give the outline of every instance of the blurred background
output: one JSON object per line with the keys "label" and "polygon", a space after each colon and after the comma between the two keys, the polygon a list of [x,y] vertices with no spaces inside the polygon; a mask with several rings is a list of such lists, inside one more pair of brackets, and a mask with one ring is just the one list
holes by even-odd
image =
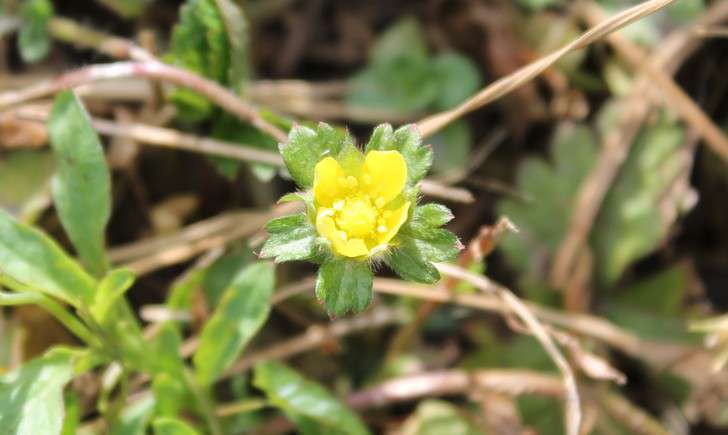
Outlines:
{"label": "blurred background", "polygon": [[[728,141],[728,1],[679,0],[608,37],[560,59],[553,67],[499,99],[453,121],[426,138],[436,155],[423,201],[437,200],[449,206],[456,217],[448,226],[467,246],[456,264],[512,289],[519,297],[549,312],[544,317],[581,380],[584,433],[726,433],[728,426],[728,319],[719,316],[728,308]],[[213,0],[1,0],[0,9],[0,207],[22,221],[37,226],[71,249],[49,197],[56,165],[44,123],[52,98],[13,98],[37,84],[90,65],[159,60],[214,81],[254,105],[265,119],[286,131],[294,123],[328,122],[348,129],[362,144],[377,123],[408,124],[457,106],[489,84],[554,51],[613,14],[640,2],[627,0],[423,0],[417,1]],[[235,371],[211,393],[217,405],[259,397],[247,374],[256,357],[282,360],[353,407],[373,433],[437,434],[504,433],[563,434],[563,396],[556,367],[538,342],[500,311],[466,303],[443,303],[413,296],[382,267],[373,305],[365,314],[330,320],[311,292],[315,266],[292,262],[276,267],[277,291],[286,290]],[[254,260],[265,234],[262,229],[278,198],[296,187],[270,160],[238,159],[182,150],[211,139],[227,146],[277,153],[278,141],[229,114],[199,93],[134,74],[108,80],[84,79],[76,89],[97,123],[112,173],[113,212],[106,233],[112,263],[129,267],[139,278],[126,297],[145,328],[171,318],[182,319],[185,339],[194,338],[214,311],[236,271]],[[75,339],[47,313],[30,305],[0,311],[0,370],[9,371],[57,343],[75,344]],[[221,410],[223,433],[316,433],[266,407]],[[90,372],[67,387],[77,402],[80,428],[92,430],[101,374]],[[465,283],[445,278],[437,289],[478,299],[479,291]],[[187,303],[171,308],[169,298],[182,283],[192,288]],[[481,376],[480,381],[464,381],[466,374]]]}

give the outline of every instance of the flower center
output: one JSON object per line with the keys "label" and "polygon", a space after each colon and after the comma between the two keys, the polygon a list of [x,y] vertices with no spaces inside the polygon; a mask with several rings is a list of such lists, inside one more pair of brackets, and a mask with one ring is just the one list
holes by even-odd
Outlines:
{"label": "flower center", "polygon": [[375,231],[379,213],[377,209],[372,205],[368,197],[350,197],[343,200],[336,201],[334,204],[335,215],[334,219],[338,228],[347,233],[348,237],[352,238],[365,238],[369,236]]}

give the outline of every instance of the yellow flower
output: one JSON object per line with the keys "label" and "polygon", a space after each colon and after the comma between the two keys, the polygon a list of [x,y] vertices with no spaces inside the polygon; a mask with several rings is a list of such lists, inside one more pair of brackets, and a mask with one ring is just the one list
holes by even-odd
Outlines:
{"label": "yellow flower", "polygon": [[407,167],[403,156],[397,151],[369,151],[363,161],[348,165],[346,170],[333,157],[327,157],[316,164],[314,179],[314,201],[316,212],[316,228],[319,234],[329,240],[335,253],[347,257],[370,257],[385,250],[407,218],[410,202],[404,201],[401,195],[407,179]]}

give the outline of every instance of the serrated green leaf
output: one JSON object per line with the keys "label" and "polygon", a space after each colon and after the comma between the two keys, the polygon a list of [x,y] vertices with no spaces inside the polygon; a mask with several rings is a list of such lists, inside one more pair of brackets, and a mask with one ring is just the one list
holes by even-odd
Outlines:
{"label": "serrated green leaf", "polygon": [[[230,62],[230,47],[223,20],[214,0],[187,0],[180,10],[180,22],[173,28],[170,51],[166,59],[171,63],[193,71],[219,83],[226,84],[228,79],[228,70]],[[177,89],[169,96],[178,106],[179,115],[185,120],[191,122],[200,121],[212,115],[213,105],[204,97],[187,89]]]}
{"label": "serrated green leaf", "polygon": [[152,424],[154,431],[154,435],[198,435],[199,432],[182,420],[170,417],[159,417],[154,420]]}
{"label": "serrated green leaf", "polygon": [[428,261],[422,258],[421,254],[410,238],[404,238],[397,247],[392,250],[384,259],[385,263],[402,278],[409,281],[431,284],[438,282],[440,278],[440,275],[436,268]]}
{"label": "serrated green leaf", "polygon": [[454,216],[449,208],[441,204],[435,203],[430,203],[416,206],[413,211],[412,216],[408,222],[407,225],[414,228],[423,227],[428,227],[435,228],[443,226],[452,220]]}
{"label": "serrated green leaf", "polygon": [[82,104],[71,90],[58,93],[51,111],[48,126],[49,139],[57,159],[57,176],[53,182],[53,192],[54,202],[60,219],[69,237],[73,243],[83,263],[92,274],[98,277],[104,274],[108,266],[108,261],[105,250],[105,231],[111,212],[111,181],[102,146],[86,112]]}
{"label": "serrated green leaf", "polygon": [[51,39],[48,29],[48,23],[54,14],[53,5],[50,0],[27,0],[23,2],[21,9],[21,15],[23,22],[18,35],[18,46],[21,57],[23,61],[31,63],[36,62],[47,56],[51,46]]}
{"label": "serrated green leaf", "polygon": [[301,187],[305,189],[312,187],[313,183],[315,165],[323,158],[329,156],[336,157],[347,144],[353,145],[353,140],[347,131],[339,131],[324,123],[319,123],[316,130],[300,125],[293,127],[289,134],[288,143],[281,146],[281,152],[287,168],[295,182]]}
{"label": "serrated green leaf", "polygon": [[393,129],[390,124],[385,123],[377,126],[373,130],[369,140],[365,147],[365,152],[372,150],[386,150],[391,142],[392,141]]}
{"label": "serrated green leaf", "polygon": [[447,110],[463,102],[477,91],[481,85],[481,78],[477,66],[465,56],[452,52],[438,54],[432,61],[432,69],[439,81],[437,98],[433,105],[439,110]]}
{"label": "serrated green leaf", "polygon": [[410,245],[414,246],[423,260],[431,262],[442,262],[454,260],[457,256],[463,247],[457,236],[448,230],[435,228],[423,229],[413,231],[409,228],[402,230],[398,236],[398,239],[401,245]]}
{"label": "serrated green leaf", "polygon": [[263,247],[260,253],[260,258],[274,258],[277,263],[289,261],[304,260],[313,256],[316,252],[316,239],[318,235],[316,230],[304,214],[298,214],[274,219],[267,224],[266,229],[270,234]]}
{"label": "serrated green leaf", "polygon": [[366,262],[352,259],[337,258],[324,263],[319,270],[315,288],[315,293],[318,299],[323,302],[329,315],[339,317],[349,312],[357,313],[367,308],[372,298],[373,275]]}
{"label": "serrated green leaf", "polygon": [[95,280],[89,275],[51,239],[39,231],[17,222],[5,212],[0,209],[0,272],[9,276],[22,283],[35,288],[51,296],[58,298],[75,306],[91,302],[94,295],[96,284]]}
{"label": "serrated green leaf", "polygon": [[335,431],[351,435],[369,434],[370,433],[357,416],[320,385],[304,378],[300,374],[278,362],[271,361],[258,364],[255,369],[253,382],[256,387],[264,391],[271,403],[280,408],[288,415],[299,415],[315,421],[320,424],[330,432]]}
{"label": "serrated green leaf", "polygon": [[271,305],[270,299],[274,288],[274,269],[272,264],[260,262],[248,266],[239,273],[228,288],[214,313],[201,332],[199,346],[193,358],[198,380],[203,385],[209,385],[219,378],[245,347],[262,326],[268,316]]}
{"label": "serrated green leaf", "polygon": [[434,135],[430,139],[434,154],[433,165],[433,170],[440,173],[459,170],[466,166],[471,157],[470,154],[473,140],[472,133],[468,124],[462,120],[456,120]]}
{"label": "serrated green leaf", "polygon": [[684,131],[679,125],[663,118],[659,123],[645,130],[638,136],[620,173],[604,200],[592,234],[592,244],[595,251],[598,276],[603,283],[608,284],[614,283],[618,279],[629,264],[654,250],[666,235],[674,218],[678,215],[682,208],[682,197],[672,197],[667,203],[664,199],[666,193],[673,185],[675,179],[683,170],[683,156],[675,151],[683,145]]}
{"label": "serrated green leaf", "polygon": [[498,214],[507,216],[519,230],[519,234],[506,234],[500,245],[511,264],[525,274],[525,279],[540,282],[544,280],[543,271],[537,259],[551,255],[558,247],[565,234],[573,209],[574,200],[579,188],[596,161],[597,142],[595,136],[587,126],[580,125],[561,128],[557,133],[551,145],[552,164],[548,165],[542,160],[533,158],[527,160],[519,167],[517,181],[519,191],[526,197],[525,201],[510,199],[500,201],[497,206]]}
{"label": "serrated green leaf", "polygon": [[63,400],[63,389],[73,376],[74,372],[74,354],[61,349],[56,349],[41,357],[32,360],[24,364],[15,370],[0,377],[0,427],[5,434],[21,435],[60,434],[63,424],[64,407]]}
{"label": "serrated green leaf", "polygon": [[133,285],[136,276],[126,268],[111,270],[100,282],[96,291],[93,304],[91,307],[91,312],[96,320],[103,323],[107,316],[110,308],[113,304],[117,303],[117,299],[123,296],[126,291]]}
{"label": "serrated green leaf", "polygon": [[230,62],[228,73],[227,83],[240,95],[243,93],[251,77],[250,52],[249,23],[242,8],[232,0],[215,0],[217,6],[223,19],[230,49]]}

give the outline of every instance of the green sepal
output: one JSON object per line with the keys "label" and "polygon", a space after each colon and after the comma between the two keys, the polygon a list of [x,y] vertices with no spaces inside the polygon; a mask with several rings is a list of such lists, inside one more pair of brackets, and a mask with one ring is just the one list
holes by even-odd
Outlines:
{"label": "green sepal", "polygon": [[323,302],[329,315],[333,317],[339,317],[349,312],[356,313],[363,311],[371,303],[372,295],[373,275],[367,262],[355,259],[335,258],[324,263],[319,270],[318,276],[315,288],[315,293],[318,299]]}
{"label": "green sepal", "polygon": [[305,202],[309,200],[309,195],[305,192],[291,192],[284,195],[278,199],[277,204],[289,203],[292,202],[303,201]]}
{"label": "green sepal", "polygon": [[406,238],[384,258],[385,263],[396,273],[405,280],[429,284],[433,284],[439,281],[440,275],[437,269],[428,261],[422,258],[422,255],[410,238]]}
{"label": "green sepal", "polygon": [[326,156],[336,157],[345,146],[353,144],[353,140],[346,130],[338,130],[323,122],[318,124],[316,130],[300,125],[296,125],[291,129],[287,143],[280,146],[280,150],[287,168],[292,178],[300,187],[307,189],[313,187],[315,165]]}
{"label": "green sepal", "polygon": [[424,205],[415,207],[411,219],[407,222],[408,226],[417,228],[424,227],[428,227],[435,228],[443,226],[452,220],[454,216],[450,209],[441,204],[435,203],[429,203]]}
{"label": "green sepal", "polygon": [[317,232],[305,214],[297,214],[273,219],[266,225],[266,229],[270,235],[263,247],[260,253],[260,258],[274,258],[276,263],[298,260],[305,260],[315,255]]}
{"label": "green sepal", "polygon": [[391,126],[385,124],[377,127],[373,133],[371,138],[365,149],[366,153],[373,150],[394,150],[400,152],[403,156],[407,165],[407,179],[409,185],[412,186],[424,178],[432,164],[433,158],[433,152],[431,146],[423,146],[421,142],[421,136],[417,127],[414,123],[401,127],[393,132],[391,132]]}

